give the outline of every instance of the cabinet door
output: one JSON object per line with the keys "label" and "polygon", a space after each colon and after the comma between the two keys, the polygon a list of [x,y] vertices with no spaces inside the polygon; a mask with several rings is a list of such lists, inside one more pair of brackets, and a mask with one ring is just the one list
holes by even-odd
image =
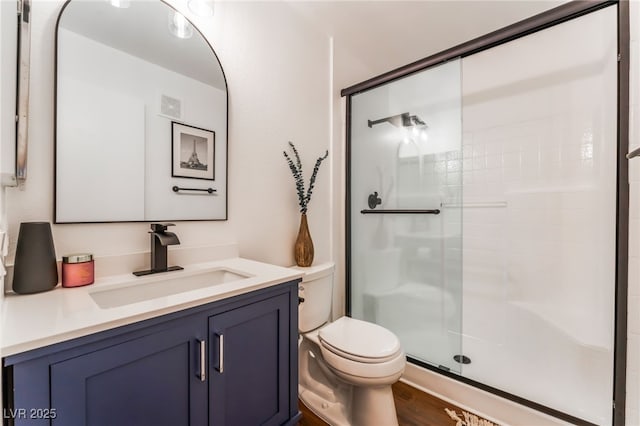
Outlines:
{"label": "cabinet door", "polygon": [[125,425],[148,426],[206,425],[207,384],[200,375],[200,368],[207,365],[200,362],[201,352],[199,340],[206,341],[206,317],[200,316],[169,321],[153,333],[127,341],[127,335],[122,336],[123,343],[51,365],[51,406],[56,408],[56,418],[53,425],[71,425],[104,426]]}
{"label": "cabinet door", "polygon": [[283,294],[210,317],[209,322],[209,335],[211,351],[210,397],[209,404],[209,424],[213,426],[238,426],[279,425],[285,423],[289,418],[289,390],[290,378],[289,363],[290,305],[289,294]]}

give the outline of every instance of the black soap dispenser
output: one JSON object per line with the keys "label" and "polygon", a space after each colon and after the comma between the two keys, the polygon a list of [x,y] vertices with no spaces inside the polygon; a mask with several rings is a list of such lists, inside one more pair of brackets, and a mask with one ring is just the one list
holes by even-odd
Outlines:
{"label": "black soap dispenser", "polygon": [[17,246],[14,264],[14,270],[12,287],[14,292],[20,294],[28,294],[42,292],[53,289],[58,284],[58,274],[55,251],[50,222],[25,222],[20,224]]}

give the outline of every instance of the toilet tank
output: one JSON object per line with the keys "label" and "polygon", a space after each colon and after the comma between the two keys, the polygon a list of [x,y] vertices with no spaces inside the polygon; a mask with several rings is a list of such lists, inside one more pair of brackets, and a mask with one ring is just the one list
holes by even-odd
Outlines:
{"label": "toilet tank", "polygon": [[335,268],[334,263],[330,262],[308,267],[293,267],[305,273],[299,286],[299,296],[304,298],[304,302],[299,304],[299,332],[304,333],[313,330],[319,327],[330,320],[332,303],[332,297],[333,277]]}

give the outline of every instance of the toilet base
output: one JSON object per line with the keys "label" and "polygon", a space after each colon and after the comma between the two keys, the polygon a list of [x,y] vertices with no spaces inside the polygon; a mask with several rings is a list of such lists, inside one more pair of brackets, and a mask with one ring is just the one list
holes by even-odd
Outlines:
{"label": "toilet base", "polygon": [[315,343],[303,337],[299,344],[299,352],[300,370],[298,396],[305,406],[317,416],[332,426],[398,426],[391,384],[397,381],[401,375],[402,371],[386,378],[371,378],[353,377],[334,370],[325,363],[319,349]]}
{"label": "toilet base", "polygon": [[306,339],[302,338],[300,342],[299,350],[300,370],[298,396],[306,407],[321,419],[333,426],[350,426],[349,411],[344,401],[351,401],[351,387],[341,382],[324,364],[321,360],[321,356],[316,346]]}
{"label": "toilet base", "polygon": [[332,426],[369,426],[373,425],[386,426],[398,426],[397,416],[391,386],[371,387],[352,387],[351,407],[347,408],[342,401],[331,401],[324,398],[300,385],[299,397],[305,406],[317,416]]}
{"label": "toilet base", "polygon": [[327,400],[310,390],[305,389],[301,386],[299,390],[299,398],[306,407],[318,417],[330,425],[335,426],[352,426],[347,416],[346,408],[341,401],[332,402]]}
{"label": "toilet base", "polygon": [[353,426],[366,426],[371,425],[398,426],[397,416],[393,397],[392,388],[389,384],[382,386],[368,387],[354,386],[353,390],[352,405],[352,422]]}

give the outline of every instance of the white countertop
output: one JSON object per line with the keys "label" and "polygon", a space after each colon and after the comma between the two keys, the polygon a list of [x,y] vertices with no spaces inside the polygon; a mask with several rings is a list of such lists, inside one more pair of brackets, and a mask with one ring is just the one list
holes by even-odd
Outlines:
{"label": "white countertop", "polygon": [[[157,274],[141,277],[134,277],[131,273],[99,278],[91,285],[74,288],[63,288],[59,286],[51,291],[30,295],[7,294],[2,303],[2,332],[0,349],[2,356],[8,356],[45,346],[193,307],[303,277],[303,271],[266,264],[241,258],[232,258],[184,266],[185,270]],[[190,276],[215,268],[224,268],[241,272],[251,276],[244,279],[116,307],[103,309],[98,306],[91,296],[91,292],[131,285],[132,281],[146,283],[156,280],[164,280]]]}

